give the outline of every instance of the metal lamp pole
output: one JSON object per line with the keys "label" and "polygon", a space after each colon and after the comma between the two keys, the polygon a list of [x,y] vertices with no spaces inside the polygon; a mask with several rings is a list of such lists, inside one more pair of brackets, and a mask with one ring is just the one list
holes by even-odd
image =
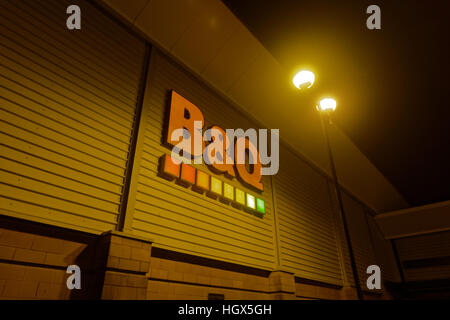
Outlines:
{"label": "metal lamp pole", "polygon": [[330,114],[333,110],[328,110],[322,111],[319,109],[320,118],[321,120],[322,130],[325,137],[327,146],[332,174],[340,208],[341,216],[343,223],[347,244],[348,245],[350,258],[355,284],[357,291],[358,299],[363,300],[363,296],[360,284],[352,245],[350,237],[350,234],[344,208],[341,192],[339,185],[334,162],[330,145],[328,130],[328,127],[331,123]]}

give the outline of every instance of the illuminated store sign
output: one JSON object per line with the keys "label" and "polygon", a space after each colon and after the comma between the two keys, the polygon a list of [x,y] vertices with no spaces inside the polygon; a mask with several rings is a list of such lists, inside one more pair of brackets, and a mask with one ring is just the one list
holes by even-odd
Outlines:
{"label": "illuminated store sign", "polygon": [[[217,126],[212,126],[203,133],[204,117],[200,109],[176,92],[172,90],[170,106],[163,139],[164,144],[172,149],[172,155],[163,155],[160,160],[160,175],[169,180],[176,179],[177,183],[186,187],[191,187],[195,192],[203,193],[212,198],[219,199],[225,203],[230,203],[236,207],[240,207],[263,214],[265,213],[265,204],[263,200],[255,195],[246,192],[204,171],[194,168],[191,163],[197,164],[206,163],[211,171],[217,174],[222,174],[229,179],[237,178],[242,184],[261,192],[263,191],[262,176],[264,172],[259,152],[252,140],[242,129],[232,130],[225,130]],[[272,156],[265,164],[272,161]],[[272,147],[271,157],[274,152]],[[278,153],[278,145],[275,151]]]}
{"label": "illuminated store sign", "polygon": [[[167,146],[172,148],[172,157],[176,159],[181,157],[185,163],[192,163],[197,164],[206,163],[213,172],[223,174],[231,178],[235,177],[247,186],[263,192],[262,175],[272,175],[277,173],[279,165],[278,129],[272,129],[270,136],[271,140],[270,144],[271,150],[269,157],[268,148],[269,144],[267,140],[268,129],[259,129],[257,134],[256,129],[223,129],[218,126],[212,126],[203,133],[204,117],[200,109],[182,96],[172,90],[169,113],[163,141]],[[257,149],[258,139],[261,151]]]}

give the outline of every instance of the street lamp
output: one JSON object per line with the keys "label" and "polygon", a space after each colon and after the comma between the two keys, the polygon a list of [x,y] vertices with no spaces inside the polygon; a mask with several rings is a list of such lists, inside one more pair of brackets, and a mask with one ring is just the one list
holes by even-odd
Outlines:
{"label": "street lamp", "polygon": [[350,237],[350,234],[346,217],[340,188],[337,176],[334,162],[330,145],[328,128],[332,123],[330,118],[331,114],[335,110],[337,105],[335,100],[331,98],[323,98],[316,107],[319,112],[323,133],[325,137],[329,156],[330,164],[337,196],[340,208],[341,216],[343,223],[346,239],[349,250],[350,260],[354,278],[355,285],[357,290],[357,294],[359,299],[363,299],[363,295],[359,281],[358,272],[356,265],[353,249]]}
{"label": "street lamp", "polygon": [[310,88],[313,84],[315,80],[315,77],[313,72],[306,70],[301,70],[294,76],[293,81],[294,85],[299,89],[303,89]]}
{"label": "street lamp", "polygon": [[[336,109],[337,103],[333,98],[323,98],[316,107],[320,116],[322,129],[324,136],[325,136],[332,174],[338,200],[346,238],[347,244],[349,250],[350,260],[354,278],[355,285],[357,290],[358,299],[363,299],[363,296],[360,284],[352,245],[350,237],[350,234],[346,217],[340,188],[330,145],[328,130],[328,126],[331,125],[331,120],[330,115]],[[315,78],[314,74],[310,71],[302,70],[295,75],[293,79],[294,84],[299,90],[309,88],[313,85]]]}

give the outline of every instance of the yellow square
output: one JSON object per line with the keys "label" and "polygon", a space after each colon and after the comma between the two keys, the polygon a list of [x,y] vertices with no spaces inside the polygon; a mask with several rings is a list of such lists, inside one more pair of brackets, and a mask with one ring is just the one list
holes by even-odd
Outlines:
{"label": "yellow square", "polygon": [[200,170],[197,170],[196,185],[198,187],[201,189],[208,191],[210,188],[210,175]]}
{"label": "yellow square", "polygon": [[247,194],[247,207],[252,209],[255,210],[256,208],[255,197],[252,195],[247,193],[246,196]]}
{"label": "yellow square", "polygon": [[211,192],[218,195],[222,195],[222,181],[212,176],[211,179]]}
{"label": "yellow square", "polygon": [[245,198],[245,192],[237,188],[235,190],[235,201],[240,204],[245,206],[246,203]]}
{"label": "yellow square", "polygon": [[233,201],[234,199],[234,187],[231,185],[227,183],[224,183],[224,197],[229,200]]}

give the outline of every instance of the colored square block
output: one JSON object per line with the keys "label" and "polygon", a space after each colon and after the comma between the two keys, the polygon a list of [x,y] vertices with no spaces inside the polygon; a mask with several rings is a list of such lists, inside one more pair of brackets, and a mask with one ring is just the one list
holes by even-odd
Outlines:
{"label": "colored square block", "polygon": [[256,198],[256,210],[261,213],[264,214],[265,214],[265,204],[264,200],[260,199],[261,198]]}
{"label": "colored square block", "polygon": [[163,155],[162,158],[162,173],[166,176],[174,178],[178,178],[180,174],[180,161],[172,158],[170,155]]}
{"label": "colored square block", "polygon": [[252,195],[248,193],[246,195],[246,201],[247,199],[246,203],[247,207],[253,210],[257,209],[256,208],[255,197]]}
{"label": "colored square block", "polygon": [[246,203],[245,198],[245,192],[240,189],[236,188],[235,189],[235,200],[237,203],[245,206]]}
{"label": "colored square block", "polygon": [[210,175],[200,170],[197,170],[196,180],[196,184],[195,185],[199,188],[203,190],[209,191],[210,187]]}
{"label": "colored square block", "polygon": [[227,183],[224,183],[223,188],[224,189],[223,192],[224,198],[225,198],[229,200],[234,201],[234,187],[231,185]]}
{"label": "colored square block", "polygon": [[181,166],[181,171],[180,180],[188,184],[195,184],[196,174],[196,169],[193,167],[184,163],[182,163]]}
{"label": "colored square block", "polygon": [[212,176],[211,177],[211,192],[218,195],[222,195],[222,181]]}

